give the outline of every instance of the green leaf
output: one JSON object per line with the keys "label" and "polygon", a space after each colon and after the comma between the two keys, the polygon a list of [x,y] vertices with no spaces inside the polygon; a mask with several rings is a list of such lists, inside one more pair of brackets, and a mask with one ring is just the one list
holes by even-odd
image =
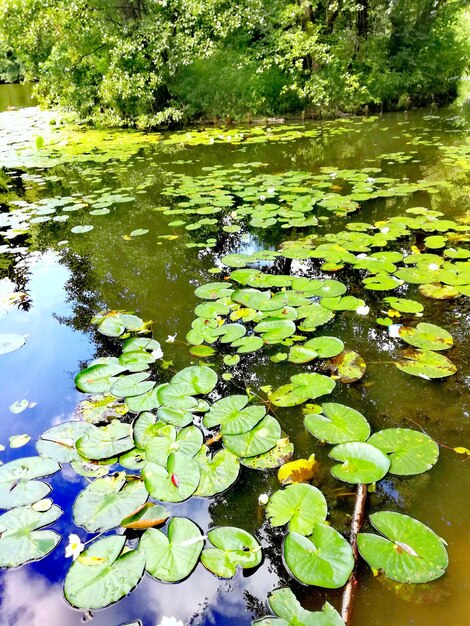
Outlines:
{"label": "green leaf", "polygon": [[191,496],[196,490],[199,484],[200,478],[200,472],[199,465],[196,460],[182,453],[171,453],[168,459],[167,467],[154,463],[147,463],[142,470],[142,476],[144,480],[146,488],[150,495],[156,499],[169,502],[182,502]]}
{"label": "green leaf", "polygon": [[90,427],[86,422],[74,421],[59,424],[45,431],[40,437],[36,445],[36,449],[41,456],[51,458],[60,463],[69,463],[73,460],[82,460],[75,447],[76,441],[87,433]]}
{"label": "green leaf", "polygon": [[237,480],[239,472],[240,466],[238,459],[235,455],[228,450],[222,448],[212,456],[208,447],[204,445],[194,459],[199,463],[200,473],[200,483],[194,495],[198,496],[209,497],[221,493],[227,489]]}
{"label": "green leaf", "polygon": [[354,559],[350,545],[338,532],[331,527],[323,525],[316,525],[309,537],[290,532],[284,540],[283,549],[284,560],[291,575],[304,584],[330,588],[338,588],[343,586],[347,581],[354,567]]}
{"label": "green leaf", "polygon": [[75,384],[80,391],[87,393],[106,393],[110,391],[111,387],[116,381],[114,377],[127,369],[120,364],[116,365],[96,364],[98,365],[93,365],[79,372],[75,378]]}
{"label": "green leaf", "polygon": [[[46,556],[56,547],[60,540],[60,535],[50,530],[38,530],[55,522],[62,514],[62,510],[55,505],[51,505],[44,511],[38,511],[30,506],[17,507],[0,516],[0,567],[16,567],[28,562],[38,560]],[[50,500],[45,502],[52,504]]]}
{"label": "green leaf", "polygon": [[275,344],[280,342],[286,338],[292,336],[296,331],[296,326],[294,322],[288,319],[284,320],[263,321],[255,326],[254,331],[260,334],[264,342],[270,344]]}
{"label": "green leaf", "polygon": [[226,296],[230,296],[234,290],[230,288],[231,286],[229,282],[213,282],[201,286],[196,289],[194,293],[198,297],[202,299],[215,300]]}
{"label": "green leaf", "polygon": [[212,368],[202,365],[198,365],[185,368],[176,373],[171,380],[171,384],[184,383],[192,387],[192,394],[198,395],[201,394],[209,394],[216,386],[218,378],[216,373]]}
{"label": "green leaf", "polygon": [[146,380],[150,374],[149,372],[140,372],[138,373],[118,377],[110,388],[110,393],[118,398],[138,396],[148,393],[154,388],[155,384],[152,380]]}
{"label": "green leaf", "polygon": [[340,339],[333,337],[325,337],[317,337],[310,340],[301,345],[298,344],[290,348],[289,357],[289,361],[294,363],[301,364],[309,362],[318,357],[323,358],[327,358],[335,356],[342,352],[344,348],[344,344]]}
{"label": "green leaf", "polygon": [[210,409],[205,415],[203,420],[205,428],[213,428],[220,425],[223,435],[229,435],[246,433],[259,423],[262,418],[266,415],[266,409],[261,405],[251,405],[247,407],[248,401],[248,397],[243,395],[226,396],[213,404]]}
{"label": "green leaf", "polygon": [[119,359],[119,363],[125,367],[128,370],[132,372],[139,372],[148,369],[150,364],[155,362],[155,358],[149,353],[143,350],[138,350],[134,351],[130,351],[124,352],[120,355]]}
{"label": "green leaf", "polygon": [[452,299],[458,297],[460,293],[459,289],[453,286],[449,285],[444,285],[438,282],[426,284],[421,284],[419,287],[419,292],[424,296],[433,299],[441,300]]}
{"label": "green leaf", "polygon": [[448,565],[448,557],[443,540],[424,524],[408,516],[393,512],[378,512],[369,516],[372,524],[384,537],[366,533],[358,533],[358,546],[360,554],[372,568],[383,572],[388,578],[404,583],[424,583],[437,579],[443,575]]}
{"label": "green leaf", "polygon": [[427,435],[421,432],[410,429],[396,428],[389,428],[373,434],[368,441],[388,455],[391,462],[390,473],[400,475],[414,475],[422,473],[428,470],[437,462],[439,454],[439,445]]}
{"label": "green leaf", "polygon": [[233,342],[232,342],[231,346],[237,348],[237,353],[240,354],[255,352],[261,348],[264,344],[263,339],[259,337],[251,335],[252,336],[246,336]]}
{"label": "green leaf", "polygon": [[457,368],[448,358],[443,355],[430,350],[408,349],[402,353],[402,359],[394,364],[397,368],[406,373],[426,379],[441,378],[450,376],[456,373]]}
{"label": "green leaf", "polygon": [[370,434],[370,427],[368,422],[362,414],[355,410],[347,406],[335,403],[324,403],[322,406],[322,414],[314,413],[307,414],[304,420],[306,428],[316,437],[331,444],[343,443],[353,441],[366,441]]}
{"label": "green leaf", "polygon": [[275,406],[287,407],[299,405],[310,399],[314,399],[332,392],[336,384],[331,378],[315,373],[306,373],[292,376],[291,383],[280,387],[273,392],[270,398],[272,402]]}
{"label": "green leaf", "polygon": [[75,523],[90,532],[101,532],[119,526],[122,519],[130,514],[147,501],[148,494],[142,481],[136,480],[126,481],[126,475],[123,471],[114,475],[97,479],[80,492],[73,505],[73,512]]}
{"label": "green leaf", "polygon": [[153,528],[146,530],[141,540],[139,550],[145,554],[146,562],[146,570],[156,579],[167,582],[177,582],[186,578],[196,566],[204,543],[204,538],[199,528],[190,519],[175,517],[170,520],[166,535],[161,531]]}
{"label": "green leaf", "polygon": [[390,462],[386,454],[374,446],[369,443],[353,441],[355,442],[340,443],[331,450],[330,457],[339,461],[343,461],[342,465],[335,465],[330,469],[334,477],[347,483],[375,483],[385,476],[390,467]]}
{"label": "green leaf", "polygon": [[214,547],[204,549],[201,556],[201,560],[204,566],[210,571],[221,578],[232,578],[236,573],[238,565],[243,569],[256,567],[261,563],[262,555],[261,547],[257,540],[250,534],[241,529],[233,527],[220,527],[209,531],[208,538]]}
{"label": "green leaf", "polygon": [[444,329],[431,323],[419,323],[416,328],[404,326],[399,327],[399,332],[400,338],[410,345],[427,350],[447,350],[453,346],[453,337]]}
{"label": "green leaf", "polygon": [[407,313],[421,313],[424,309],[423,305],[413,300],[404,298],[388,297],[384,298],[384,302],[388,304],[392,308],[400,312]]}
{"label": "green leaf", "polygon": [[366,369],[366,363],[362,357],[357,352],[350,350],[344,350],[342,353],[330,360],[329,365],[331,369],[338,378],[341,383],[349,384],[358,381],[364,376]]}
{"label": "green leaf", "polygon": [[257,456],[271,450],[276,444],[281,437],[281,429],[279,423],[274,417],[267,415],[250,430],[242,434],[224,435],[222,439],[224,446],[234,454],[239,457],[248,457]]}
{"label": "green leaf", "polygon": [[117,420],[113,420],[109,425],[100,427],[91,425],[87,432],[84,436],[77,440],[76,447],[81,456],[88,459],[95,460],[106,459],[123,453],[133,448],[133,442],[131,436],[131,428],[129,424],[124,424]]}
{"label": "green leaf", "polygon": [[173,452],[184,454],[190,457],[194,457],[199,451],[203,442],[203,435],[198,427],[191,425],[178,431],[173,425],[157,423],[153,436],[146,442],[145,447],[146,457],[149,462],[158,464],[163,466],[167,465],[169,455]]}
{"label": "green leaf", "polygon": [[125,536],[109,536],[95,542],[73,562],[66,576],[64,584],[64,596],[72,606],[82,609],[96,609],[103,608],[118,601],[129,593],[139,582],[143,574],[145,566],[145,555],[139,550],[131,550],[123,553],[126,540]]}
{"label": "green leaf", "polygon": [[9,509],[25,505],[31,504],[43,498],[52,490],[48,484],[32,479],[48,476],[57,472],[60,468],[59,464],[54,460],[38,456],[17,459],[0,466],[0,509]]}
{"label": "green leaf", "polygon": [[303,609],[290,588],[285,587],[272,591],[268,597],[268,605],[272,612],[281,619],[273,619],[269,617],[254,621],[252,626],[344,626],[344,623],[337,611],[327,601],[323,606],[322,610],[313,612]]}
{"label": "green leaf", "polygon": [[272,526],[280,526],[289,523],[289,531],[298,533],[302,535],[310,535],[316,524],[324,524],[327,514],[327,505],[324,497],[320,490],[311,485],[303,483],[295,483],[282,490],[279,490],[272,495],[267,506],[266,512]]}

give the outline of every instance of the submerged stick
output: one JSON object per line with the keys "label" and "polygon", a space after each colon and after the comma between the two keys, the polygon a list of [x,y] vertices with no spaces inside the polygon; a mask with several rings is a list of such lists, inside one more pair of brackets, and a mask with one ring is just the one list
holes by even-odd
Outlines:
{"label": "submerged stick", "polygon": [[356,493],[356,497],[350,533],[350,543],[353,553],[355,563],[354,567],[343,593],[341,613],[342,618],[346,626],[350,626],[351,621],[355,590],[357,582],[356,576],[356,572],[359,553],[358,554],[357,536],[361,529],[363,524],[367,494],[367,484],[358,484]]}

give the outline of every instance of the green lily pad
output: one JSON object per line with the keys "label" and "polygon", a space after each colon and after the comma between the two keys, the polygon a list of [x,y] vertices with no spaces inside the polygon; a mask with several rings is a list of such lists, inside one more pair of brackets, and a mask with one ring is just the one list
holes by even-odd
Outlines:
{"label": "green lily pad", "polygon": [[271,611],[277,618],[266,617],[252,622],[253,626],[344,626],[344,623],[339,614],[332,605],[326,601],[321,610],[313,612],[304,609],[298,601],[290,588],[285,587],[272,591],[268,597],[268,604]]}
{"label": "green lily pad", "polygon": [[201,358],[206,358],[214,355],[215,353],[215,349],[209,346],[201,345],[196,345],[190,348],[190,353],[194,356]]}
{"label": "green lily pad", "polygon": [[342,341],[335,337],[330,337],[325,336],[314,338],[300,345],[298,344],[290,348],[289,355],[289,361],[293,363],[301,364],[309,362],[318,357],[321,358],[329,358],[339,354],[344,350],[344,345]]}
{"label": "green lily pad", "polygon": [[284,385],[274,391],[271,395],[270,400],[276,406],[286,407],[295,406],[303,403],[310,399],[314,399],[332,392],[336,385],[335,381],[328,377],[315,373],[305,373],[292,376],[290,384]]}
{"label": "green lily pad", "polygon": [[184,454],[190,457],[194,457],[200,451],[203,441],[202,431],[193,424],[178,431],[173,425],[167,424],[157,423],[154,434],[145,444],[146,457],[149,462],[158,464],[163,466],[167,465],[169,455],[174,452]]}
{"label": "green lily pad", "polygon": [[220,326],[212,331],[212,335],[215,337],[219,337],[221,343],[231,343],[242,337],[246,334],[246,328],[241,324],[224,324]]}
{"label": "green lily pad", "polygon": [[120,355],[119,359],[119,363],[125,367],[128,370],[132,372],[139,372],[148,369],[150,364],[155,362],[155,358],[149,353],[143,350],[138,350],[134,351],[130,351],[124,352]]}
{"label": "green lily pad", "polygon": [[201,560],[204,566],[210,571],[221,578],[232,578],[236,573],[238,566],[244,569],[256,567],[261,563],[262,555],[261,547],[257,540],[250,534],[241,529],[233,527],[220,527],[209,531],[208,538],[214,547],[204,549],[201,556]]}
{"label": "green lily pad", "polygon": [[157,393],[158,400],[163,405],[175,409],[193,410],[197,405],[197,400],[190,394],[194,393],[194,389],[191,384],[183,382],[172,382],[168,384],[161,385]]}
{"label": "green lily pad", "polygon": [[142,537],[139,548],[146,556],[146,570],[156,579],[167,582],[178,582],[188,577],[195,567],[197,563],[204,544],[204,538],[198,526],[194,522],[185,518],[175,517],[170,520],[166,534],[155,528],[147,529]]}
{"label": "green lily pad", "polygon": [[136,413],[147,412],[160,407],[160,402],[158,396],[158,394],[163,385],[155,385],[148,392],[134,396],[129,396],[125,398],[125,405],[129,411]]}
{"label": "green lily pad", "polygon": [[261,405],[251,405],[247,407],[248,401],[248,397],[244,395],[235,395],[223,398],[214,403],[204,417],[204,425],[208,428],[213,428],[220,425],[223,435],[231,435],[245,433],[251,430],[266,414],[265,408]]}
{"label": "green lily pad", "polygon": [[263,471],[269,469],[275,469],[281,466],[292,458],[294,451],[294,444],[282,433],[282,438],[278,440],[275,446],[270,450],[262,454],[247,458],[241,458],[240,460],[241,464],[252,469]]}
{"label": "green lily pad", "polygon": [[460,294],[460,290],[455,287],[450,285],[444,285],[438,282],[426,284],[421,284],[419,287],[419,292],[424,296],[433,299],[441,300],[457,298]]}
{"label": "green lily pad", "polygon": [[263,321],[255,326],[254,331],[260,334],[264,342],[270,344],[278,343],[291,336],[296,332],[296,326],[294,322],[290,320],[274,320],[272,321]]}
{"label": "green lily pad", "polygon": [[397,368],[406,373],[429,380],[435,378],[441,378],[450,376],[456,373],[457,368],[448,358],[443,355],[430,350],[408,349],[402,353],[402,359],[394,364]]}
{"label": "green lily pad", "polygon": [[77,440],[76,447],[81,456],[88,459],[95,460],[106,459],[123,453],[133,448],[133,442],[131,436],[131,428],[129,424],[124,424],[117,420],[113,420],[109,425],[100,427],[90,425],[90,427],[84,436]]}
{"label": "green lily pad", "polygon": [[[163,422],[182,428],[189,425],[193,422],[194,418],[193,414],[183,409],[172,409],[168,407],[160,407],[157,412],[158,419]],[[193,411],[194,410],[198,407],[194,407]]]}
{"label": "green lily pad", "polygon": [[388,297],[384,298],[384,302],[388,304],[392,308],[400,312],[405,313],[421,313],[424,309],[423,305],[413,300],[404,298]]}
{"label": "green lily pad", "polygon": [[126,540],[124,536],[113,535],[96,541],[73,562],[66,576],[64,584],[64,596],[72,606],[82,609],[94,609],[103,608],[118,601],[129,593],[139,582],[143,574],[145,566],[145,555],[139,550],[132,550],[124,551]]}
{"label": "green lily pad", "polygon": [[226,282],[213,282],[201,286],[196,289],[194,293],[198,297],[202,299],[212,300],[216,300],[223,297],[228,296],[232,294],[234,290],[229,287],[231,287],[230,283]]}
{"label": "green lily pad", "polygon": [[224,435],[222,439],[224,446],[234,454],[239,457],[248,457],[257,456],[271,450],[276,444],[281,437],[281,429],[279,423],[274,417],[267,415],[250,430],[242,434]]}
{"label": "green lily pad", "polygon": [[142,481],[138,480],[127,481],[125,472],[121,472],[114,475],[97,479],[80,492],[73,505],[73,512],[75,523],[90,532],[101,532],[119,526],[122,519],[130,514],[147,501],[148,494]]}
{"label": "green lily pad", "polygon": [[360,442],[347,442],[336,445],[331,451],[329,455],[331,458],[344,462],[340,465],[336,465],[332,467],[331,472],[336,478],[345,482],[356,484],[365,483],[370,484],[378,481],[386,475],[390,467],[390,460],[380,449],[368,443]]}
{"label": "green lily pad", "polygon": [[31,504],[47,496],[51,489],[49,485],[41,481],[33,480],[34,479],[48,476],[57,472],[60,468],[59,464],[54,460],[38,456],[32,457],[20,458],[0,466],[0,509],[8,509]]}
{"label": "green lily pad", "polygon": [[192,393],[196,395],[210,393],[216,386],[218,378],[216,373],[212,368],[202,365],[198,365],[185,368],[176,373],[171,380],[171,384],[184,383],[192,387]]}
{"label": "green lily pad", "polygon": [[71,232],[75,234],[80,234],[85,233],[91,231],[94,227],[91,225],[77,225],[71,229]]}
{"label": "green lily pad", "polygon": [[369,516],[372,524],[384,537],[368,533],[358,533],[358,547],[361,555],[373,569],[381,571],[389,578],[398,582],[411,584],[424,583],[437,579],[443,575],[448,565],[448,557],[443,540],[424,524],[408,516],[395,512],[388,511],[375,513]]}
{"label": "green lily pad", "polygon": [[284,561],[291,575],[304,584],[330,588],[338,588],[343,586],[347,581],[354,567],[354,557],[349,543],[335,530],[331,527],[320,524],[315,526],[311,535],[306,537],[297,533],[289,532],[284,541],[283,548]]}
{"label": "green lily pad", "polygon": [[238,459],[235,455],[228,450],[222,449],[217,452],[212,456],[208,447],[204,445],[194,459],[199,463],[200,473],[200,482],[195,494],[197,496],[209,497],[221,493],[227,489],[237,480],[239,472],[240,466]]}
{"label": "green lily pad", "polygon": [[289,531],[295,532],[304,535],[311,535],[316,524],[324,524],[327,514],[327,505],[324,497],[320,490],[311,485],[303,483],[295,483],[281,490],[279,490],[272,495],[267,506],[266,512],[272,526],[281,526],[289,523]]}
{"label": "green lily pad", "polygon": [[36,449],[41,456],[50,458],[61,463],[69,463],[73,460],[82,460],[75,447],[76,441],[87,433],[90,426],[87,422],[71,421],[56,425],[44,432],[40,437],[36,445]]}
{"label": "green lily pad", "polygon": [[12,352],[22,347],[25,343],[26,339],[23,335],[15,334],[0,334],[0,355]]}
{"label": "green lily pad", "polygon": [[184,454],[177,452],[170,454],[166,467],[160,465],[155,463],[147,463],[142,470],[142,476],[144,480],[146,488],[152,497],[159,500],[169,502],[182,502],[191,496],[196,490],[199,484],[200,478],[200,472],[199,465],[195,459]]}
{"label": "green lily pad", "polygon": [[366,363],[359,353],[351,350],[344,350],[344,351],[329,361],[329,367],[341,383],[349,384],[358,381],[364,376],[366,369]]}
{"label": "green lily pad", "polygon": [[416,328],[404,326],[399,327],[399,332],[400,338],[410,345],[427,350],[445,350],[451,348],[453,344],[453,338],[446,330],[433,324],[425,323],[419,323]]}
{"label": "green lily pad", "polygon": [[427,435],[421,432],[410,429],[396,428],[389,428],[373,434],[368,441],[388,455],[391,462],[390,473],[401,475],[414,475],[422,473],[428,470],[437,462],[439,454],[439,445]]}
{"label": "green lily pad", "polygon": [[51,552],[57,545],[62,537],[52,530],[40,530],[56,521],[62,514],[62,510],[57,506],[46,500],[51,506],[44,511],[38,511],[30,506],[23,506],[12,509],[0,516],[0,567],[17,567],[28,562],[39,560]]}
{"label": "green lily pad", "polygon": [[82,419],[89,423],[96,424],[109,422],[113,419],[123,417],[128,411],[128,407],[123,403],[118,401],[114,396],[110,395],[97,394],[90,397],[89,400],[83,400],[78,406],[78,412]]}
{"label": "green lily pad", "polygon": [[110,391],[111,387],[117,380],[116,376],[126,370],[126,368],[120,364],[114,365],[116,364],[96,364],[98,365],[93,365],[79,372],[75,378],[75,384],[80,391],[87,393],[106,393]]}
{"label": "green lily pad", "polygon": [[161,349],[161,346],[159,342],[152,338],[146,337],[129,337],[124,343],[122,349],[123,353],[129,352],[144,351],[152,351]]}
{"label": "green lily pad", "polygon": [[322,413],[310,413],[306,415],[304,422],[307,429],[316,437],[331,444],[336,444],[354,441],[359,442],[367,440],[370,434],[370,427],[368,422],[364,416],[359,412],[351,408],[341,404],[333,403],[324,403],[322,406]]}
{"label": "green lily pad", "polygon": [[110,389],[110,393],[118,398],[138,396],[148,393],[154,388],[155,384],[153,380],[146,380],[150,374],[149,372],[139,372],[133,374],[117,377]]}
{"label": "green lily pad", "polygon": [[264,343],[262,338],[256,336],[250,335],[252,336],[246,336],[235,341],[231,345],[236,348],[238,354],[244,354],[254,352],[258,350],[263,347]]}

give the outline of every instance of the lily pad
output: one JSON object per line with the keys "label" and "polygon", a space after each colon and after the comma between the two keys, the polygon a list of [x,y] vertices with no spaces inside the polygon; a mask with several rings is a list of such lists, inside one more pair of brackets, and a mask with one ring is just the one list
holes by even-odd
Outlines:
{"label": "lily pad", "polygon": [[76,608],[85,609],[96,609],[103,608],[118,601],[129,593],[139,582],[143,574],[145,566],[145,555],[139,550],[132,550],[124,551],[126,540],[124,536],[113,535],[96,541],[73,562],[66,576],[64,584],[64,594],[69,603]]}
{"label": "lily pad", "polygon": [[75,523],[90,532],[101,532],[119,526],[122,519],[132,513],[137,508],[144,504],[148,498],[148,494],[142,481],[138,480],[127,481],[125,473],[121,472],[114,475],[97,479],[80,492],[73,505],[73,512]]}
{"label": "lily pad", "polygon": [[285,587],[272,591],[268,598],[268,604],[270,609],[278,618],[266,617],[253,622],[253,626],[297,626],[301,624],[303,626],[344,626],[344,623],[339,614],[332,605],[327,602],[323,605],[321,611],[312,612],[304,609],[298,601],[290,588]]}
{"label": "lily pad", "polygon": [[381,571],[390,579],[404,583],[424,583],[437,579],[443,575],[448,565],[448,557],[443,540],[424,524],[408,516],[395,512],[386,511],[370,514],[370,520],[375,528],[382,533],[383,537],[368,533],[358,533],[358,547],[361,555],[373,569]]}
{"label": "lily pad", "polygon": [[426,379],[441,378],[450,376],[456,373],[457,368],[448,358],[443,355],[430,350],[408,349],[402,353],[402,359],[395,363],[396,367],[402,371],[409,374]]}
{"label": "lily pad", "polygon": [[204,445],[194,459],[199,463],[200,473],[200,480],[199,485],[194,495],[198,496],[209,497],[221,493],[227,489],[237,480],[240,468],[238,458],[228,450],[222,449],[217,452],[212,456],[208,447]]}
{"label": "lily pad", "polygon": [[79,372],[75,378],[75,384],[80,391],[87,393],[106,393],[110,391],[111,387],[117,380],[115,377],[126,369],[125,367],[119,364],[96,364],[98,365],[93,365]]}
{"label": "lily pad", "polygon": [[333,466],[331,470],[333,476],[345,482],[356,484],[365,483],[373,483],[378,481],[384,477],[390,468],[390,460],[380,449],[368,443],[360,442],[349,442],[336,445],[331,451],[329,457],[343,462],[342,464]]}
{"label": "lily pad", "polygon": [[380,449],[389,456],[391,462],[390,473],[400,475],[414,475],[422,473],[428,470],[437,462],[439,454],[439,445],[427,435],[421,432],[410,429],[396,428],[390,428],[375,433],[369,438],[368,442]]}
{"label": "lily pad", "polygon": [[152,497],[159,500],[169,502],[182,502],[191,496],[196,490],[199,484],[200,478],[200,472],[199,465],[196,460],[182,453],[170,453],[166,467],[160,465],[155,463],[147,463],[142,470],[142,476],[144,480],[146,488]]}
{"label": "lily pad", "polygon": [[131,436],[131,428],[129,424],[122,423],[118,420],[113,420],[109,425],[100,427],[91,425],[84,436],[77,440],[76,447],[81,456],[88,459],[95,460],[106,459],[123,453],[133,448],[133,442]]}
{"label": "lily pad", "polygon": [[76,441],[87,433],[90,425],[85,422],[75,421],[71,421],[56,425],[44,432],[40,437],[36,445],[36,449],[41,456],[51,458],[61,463],[69,463],[73,460],[82,460],[75,447]]}
{"label": "lily pad", "polygon": [[47,496],[51,489],[48,484],[33,479],[49,476],[57,472],[60,468],[59,464],[54,460],[38,456],[32,457],[20,458],[0,466],[0,508],[5,509],[9,509],[25,505],[31,504]]}
{"label": "lily pad", "polygon": [[250,430],[242,434],[224,435],[222,439],[225,447],[238,457],[253,457],[267,452],[273,448],[281,437],[281,429],[279,423],[274,417],[267,415]]}
{"label": "lily pad", "polygon": [[329,365],[334,373],[342,383],[349,384],[358,381],[364,376],[366,369],[366,363],[359,353],[351,350],[344,350],[342,353],[330,360]]}
{"label": "lily pad", "polygon": [[281,526],[289,523],[289,531],[295,532],[304,535],[311,535],[316,524],[324,524],[327,514],[327,503],[321,491],[315,487],[311,485],[303,483],[296,483],[286,487],[285,489],[277,491],[271,497],[267,506],[266,512],[272,526]]}
{"label": "lily pad", "polygon": [[155,578],[162,581],[175,583],[186,578],[196,566],[204,544],[204,538],[198,526],[190,519],[175,517],[170,520],[166,534],[155,528],[147,529],[142,537],[139,548],[146,556],[146,570]]}
{"label": "lily pad", "polygon": [[436,325],[428,323],[419,323],[416,328],[405,326],[399,327],[399,337],[412,346],[426,350],[446,350],[452,347],[453,343],[453,338],[446,330]]}
{"label": "lily pad", "polygon": [[148,393],[154,388],[155,384],[153,380],[147,380],[150,374],[149,372],[139,372],[133,374],[117,377],[110,389],[110,393],[118,398],[124,398],[142,395]]}
{"label": "lily pad", "polygon": [[284,540],[283,549],[284,560],[289,571],[294,577],[304,584],[330,588],[338,588],[343,586],[347,581],[354,567],[354,559],[351,547],[344,537],[331,527],[324,525],[317,525],[310,536],[306,537],[297,533],[290,532]]}
{"label": "lily pad", "polygon": [[216,386],[218,378],[216,373],[212,368],[201,365],[197,365],[182,369],[173,376],[171,383],[184,383],[190,385],[192,388],[192,393],[196,395],[210,393]]}
{"label": "lily pad", "polygon": [[204,425],[208,428],[213,428],[220,425],[223,434],[227,435],[244,433],[250,431],[266,414],[265,408],[261,405],[251,405],[247,407],[248,401],[248,397],[244,395],[226,396],[214,403],[204,417]]}
{"label": "lily pad", "polygon": [[233,527],[220,527],[209,531],[208,538],[214,547],[204,549],[201,556],[201,560],[204,566],[210,571],[221,578],[232,578],[236,573],[238,566],[244,569],[256,567],[261,563],[262,555],[261,547],[257,540],[249,533],[241,529]]}
{"label": "lily pad", "polygon": [[272,449],[260,455],[240,459],[241,464],[249,468],[262,471],[268,469],[274,469],[281,466],[292,458],[294,451],[294,445],[287,436],[283,436]]}
{"label": "lily pad", "polygon": [[370,427],[368,422],[362,414],[355,410],[347,406],[335,403],[324,403],[322,406],[322,413],[310,413],[306,415],[304,422],[307,429],[317,438],[332,444],[336,444],[354,441],[358,442],[367,440],[370,434]]}
{"label": "lily pad", "polygon": [[303,403],[310,399],[314,399],[332,392],[336,385],[335,381],[328,377],[315,373],[305,373],[292,376],[290,384],[284,385],[274,391],[270,397],[272,403],[276,406],[286,407],[295,406]]}

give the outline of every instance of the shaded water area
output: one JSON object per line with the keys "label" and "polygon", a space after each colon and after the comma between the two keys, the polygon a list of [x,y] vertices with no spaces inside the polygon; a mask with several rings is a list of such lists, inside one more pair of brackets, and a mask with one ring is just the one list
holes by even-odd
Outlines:
{"label": "shaded water area", "polygon": [[[77,417],[76,407],[85,397],[75,388],[74,377],[91,359],[116,354],[118,343],[98,333],[90,321],[101,310],[131,310],[145,320],[153,320],[152,329],[164,352],[163,362],[157,363],[157,380],[166,383],[177,370],[197,362],[185,339],[201,300],[193,293],[197,286],[229,276],[230,268],[220,260],[227,254],[278,250],[283,242],[343,231],[348,223],[376,224],[418,206],[441,212],[460,227],[449,245],[466,248],[464,225],[468,224],[470,159],[468,138],[469,120],[457,106],[439,110],[421,110],[316,123],[186,131],[172,134],[70,130],[55,123],[57,116],[32,108],[0,113],[0,197],[3,241],[0,237],[0,332],[26,336],[24,347],[0,356],[1,462],[36,454],[35,442],[47,428]],[[470,519],[469,512],[470,462],[451,448],[468,445],[468,431],[468,293],[445,299],[426,298],[415,282],[391,291],[365,290],[356,271],[348,266],[333,272],[318,260],[293,256],[248,265],[268,272],[338,279],[371,308],[367,316],[341,310],[317,333],[337,337],[366,360],[366,376],[351,384],[339,383],[326,401],[348,405],[366,415],[374,431],[389,427],[420,428],[442,445],[437,465],[428,473],[406,477],[387,475],[369,496],[368,511],[393,510],[410,515],[426,524],[447,541],[450,565],[444,577],[427,585],[394,585],[373,574],[361,561],[353,624],[357,626],[421,626],[469,623]],[[65,512],[51,527],[64,537],[58,547],[42,560],[0,572],[0,624],[6,626],[77,625],[89,618],[94,626],[115,626],[140,619],[144,626],[157,625],[163,615],[172,615],[189,625],[245,626],[266,614],[265,601],[270,590],[288,583],[306,609],[319,610],[326,599],[339,609],[342,592],[304,586],[291,580],[280,552],[285,530],[271,528],[257,497],[278,490],[277,471],[259,472],[243,467],[233,488],[212,498],[195,497],[169,507],[173,515],[190,517],[205,533],[213,526],[238,526],[255,535],[263,546],[263,561],[257,569],[239,571],[232,580],[219,580],[200,564],[187,579],[174,585],[159,583],[146,574],[135,590],[117,604],[89,615],[69,606],[63,596],[63,581],[71,562],[63,556],[69,533],[78,533],[83,541],[94,536],[73,524],[72,502],[88,481],[66,465],[49,479],[52,500]],[[428,380],[401,372],[394,363],[404,345],[375,320],[388,314],[383,298],[392,294],[414,299],[425,307],[421,320],[439,325],[452,334],[455,346],[446,354],[458,370],[447,378]],[[354,502],[353,489],[329,478],[329,447],[319,443],[304,427],[302,406],[272,409],[295,448],[294,459],[315,454],[321,465],[316,481],[327,497],[332,525],[345,533]],[[319,369],[315,362],[304,365],[270,360],[281,348],[278,344],[244,356],[231,368],[222,361],[227,347],[203,360],[220,374],[231,373],[218,389],[226,395],[287,384],[291,375]],[[242,191],[245,204],[264,205],[284,184],[293,195],[317,182],[319,195],[336,194],[330,204],[318,202],[319,225],[278,219],[271,223],[265,214],[240,219],[233,213],[239,206],[221,190]],[[183,213],[210,178],[221,194],[217,212]],[[423,238],[440,234],[429,231],[394,244],[393,251],[411,245],[424,252]],[[25,94],[3,96],[0,86],[0,108],[25,105]],[[8,438],[25,433],[32,437],[23,447],[11,448]],[[8,410],[14,402],[24,399],[33,404],[18,414]],[[296,188],[286,182],[291,172],[301,172]],[[443,254],[438,242],[430,242],[426,253]],[[173,344],[164,340],[176,334]],[[387,193],[372,194],[379,187]]]}

